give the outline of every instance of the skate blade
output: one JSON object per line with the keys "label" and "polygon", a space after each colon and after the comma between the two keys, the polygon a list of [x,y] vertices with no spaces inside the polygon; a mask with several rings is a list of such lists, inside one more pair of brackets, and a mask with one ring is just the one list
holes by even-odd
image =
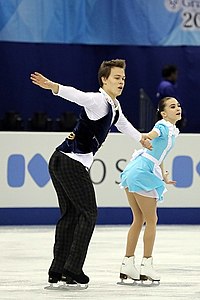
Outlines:
{"label": "skate blade", "polygon": [[45,286],[44,289],[49,290],[59,290],[60,289],[60,285],[56,284],[50,284],[49,286]]}
{"label": "skate blade", "polygon": [[140,286],[145,287],[155,287],[160,285],[160,280],[152,280],[148,279],[150,280],[143,280],[141,281],[136,285]]}
{"label": "skate blade", "polygon": [[88,288],[88,284],[81,284],[77,283],[75,284],[65,284],[61,285],[61,289],[66,290],[84,290]]}
{"label": "skate blade", "polygon": [[152,287],[160,285],[160,281],[155,281],[154,279],[154,281],[149,279],[143,280],[126,281],[125,282],[122,278],[120,282],[117,282],[118,285],[131,286],[137,286],[148,287]]}
{"label": "skate blade", "polygon": [[49,290],[83,290],[88,288],[88,284],[69,284],[63,283],[65,284],[51,284],[48,286],[44,287],[44,289]]}
{"label": "skate blade", "polygon": [[129,286],[133,286],[137,285],[137,281],[132,280],[134,281],[124,281],[122,278],[121,281],[116,283],[119,285]]}

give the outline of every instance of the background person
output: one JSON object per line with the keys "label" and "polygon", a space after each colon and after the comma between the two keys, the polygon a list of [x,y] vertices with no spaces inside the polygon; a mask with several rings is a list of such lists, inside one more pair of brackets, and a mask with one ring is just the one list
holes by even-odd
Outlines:
{"label": "background person", "polygon": [[[156,103],[155,108],[157,109],[158,102],[163,98],[168,97],[172,97],[176,98],[181,104],[181,100],[179,98],[177,87],[177,83],[179,72],[178,73],[178,68],[176,65],[172,64],[168,64],[164,66],[163,67],[161,72],[162,76],[162,79],[158,86],[156,96]],[[177,121],[176,126],[181,130],[186,126],[186,122],[185,111],[183,111],[181,120]]]}
{"label": "background person", "polygon": [[178,70],[177,66],[172,64],[168,64],[163,67],[162,70],[161,75],[162,73],[162,79],[158,86],[156,95],[157,103],[163,98],[168,96],[173,97],[177,99],[179,99],[177,91],[177,84],[178,74]]}

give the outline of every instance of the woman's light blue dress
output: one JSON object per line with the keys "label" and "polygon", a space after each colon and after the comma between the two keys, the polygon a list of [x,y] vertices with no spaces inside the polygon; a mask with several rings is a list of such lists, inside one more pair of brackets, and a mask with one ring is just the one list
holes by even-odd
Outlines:
{"label": "woman's light blue dress", "polygon": [[166,156],[174,145],[175,139],[178,135],[179,131],[177,127],[171,123],[162,119],[155,124],[153,131],[157,131],[158,135],[159,136],[152,140],[153,150],[143,149],[134,152],[131,160],[121,174],[121,182],[120,186],[124,188],[128,188],[129,192],[135,192],[145,196],[155,198],[159,201],[163,201],[163,195],[166,190],[161,171],[160,165]]}

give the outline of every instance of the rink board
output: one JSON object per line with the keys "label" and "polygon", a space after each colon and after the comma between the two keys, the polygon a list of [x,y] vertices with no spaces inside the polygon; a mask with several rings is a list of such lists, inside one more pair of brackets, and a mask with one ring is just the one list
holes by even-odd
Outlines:
{"label": "rink board", "polygon": [[[55,225],[60,215],[58,208],[0,208],[0,225]],[[180,225],[188,224],[191,225],[200,225],[200,208],[158,208],[158,215],[159,219],[158,224],[163,225],[167,224]],[[112,208],[98,208],[98,212],[97,225],[126,225],[131,223],[132,219],[132,215],[130,210],[128,207]]]}
{"label": "rink board", "polygon": [[[48,161],[56,146],[64,140],[66,134],[60,133],[1,132],[0,134],[2,145],[3,145],[0,160],[0,174],[1,178],[0,185],[1,192],[0,205],[0,225],[25,225],[54,224],[59,217],[59,211],[57,205],[56,195],[51,182],[48,171]],[[158,204],[159,220],[159,224],[200,224],[200,167],[199,156],[200,134],[182,134],[178,138],[174,148],[165,161],[165,169],[169,171],[172,178],[178,181],[176,186],[167,186],[168,191],[165,195],[165,201]],[[96,191],[98,208],[98,224],[129,224],[131,221],[131,214],[124,191],[119,188],[120,177],[120,173],[129,161],[134,149],[140,149],[140,145],[125,135],[117,133],[111,133],[108,137],[106,142],[99,151],[96,156],[90,171],[90,175]]]}

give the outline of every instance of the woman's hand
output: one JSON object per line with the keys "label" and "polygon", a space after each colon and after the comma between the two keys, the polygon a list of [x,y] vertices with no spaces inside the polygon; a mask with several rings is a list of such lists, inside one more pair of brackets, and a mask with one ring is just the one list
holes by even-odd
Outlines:
{"label": "woman's hand", "polygon": [[163,179],[166,184],[174,184],[175,186],[176,183],[177,182],[169,179],[168,180],[169,172],[167,171],[166,170],[163,176]]}

